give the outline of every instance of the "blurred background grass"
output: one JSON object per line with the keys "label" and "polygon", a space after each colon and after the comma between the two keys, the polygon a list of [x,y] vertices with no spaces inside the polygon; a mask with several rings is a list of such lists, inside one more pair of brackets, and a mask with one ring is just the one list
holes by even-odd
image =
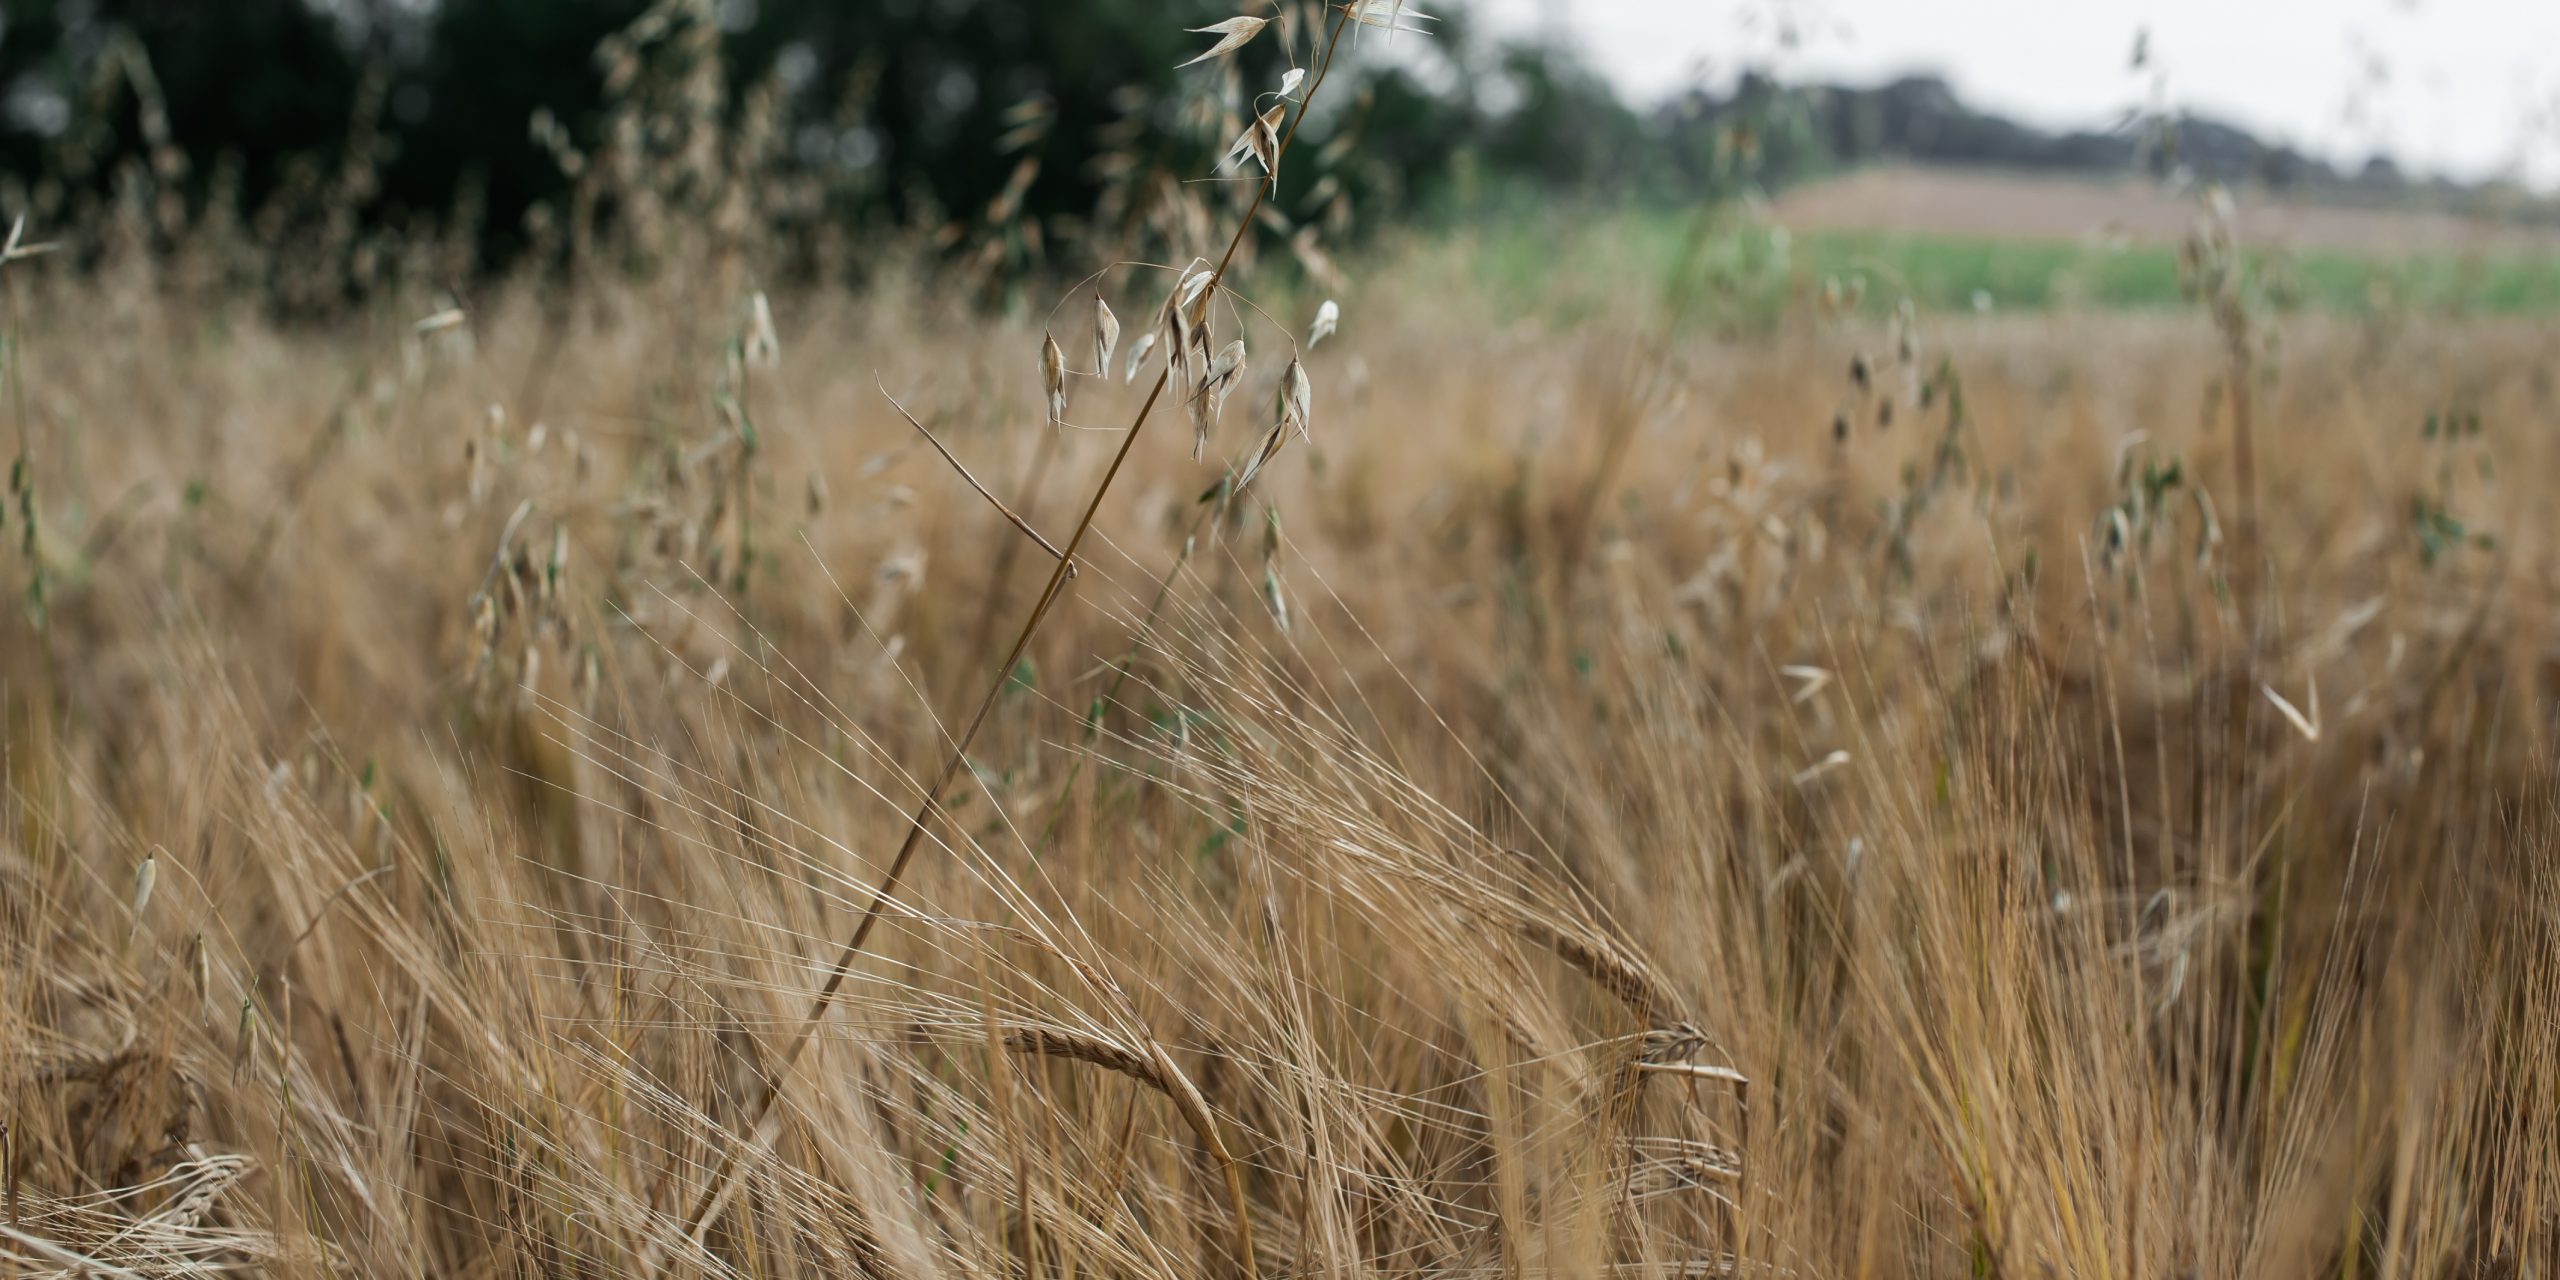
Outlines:
{"label": "blurred background grass", "polygon": [[[1735,212],[1548,210],[1511,212],[1446,234],[1437,251],[1468,262],[1478,284],[1499,301],[1570,328],[1622,304],[1632,283],[1661,304],[1676,305],[1684,293],[1704,290],[1720,302],[1695,317],[1748,328],[1776,323],[1789,303],[1817,296],[1828,286],[1860,289],[1860,306],[1879,315],[1905,296],[1926,312],[2065,309],[2158,310],[2190,306],[2175,246],[1865,230],[1792,231],[1780,223]],[[2355,316],[2409,308],[2440,315],[2508,316],[2545,312],[2560,304],[2560,257],[2523,251],[2391,253],[2332,248],[2303,251],[2263,250],[2246,254],[2251,272],[2265,281],[2277,306]]]}

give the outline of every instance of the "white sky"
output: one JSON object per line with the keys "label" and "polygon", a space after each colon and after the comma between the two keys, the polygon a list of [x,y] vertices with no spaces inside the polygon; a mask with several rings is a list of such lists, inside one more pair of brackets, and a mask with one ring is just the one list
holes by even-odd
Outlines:
{"label": "white sky", "polygon": [[[2560,188],[2560,0],[1476,0],[1475,13],[1515,35],[1563,32],[1639,99],[1674,91],[1704,71],[1718,85],[1746,65],[1773,67],[1785,78],[1875,82],[1906,70],[1945,73],[1967,102],[2049,126],[2101,126],[2150,99],[2157,78],[2169,105],[2233,120],[2267,137],[2352,166],[2380,150],[2414,171],[2462,177],[2521,176],[2539,188]],[[2128,66],[2136,31],[2149,31],[2150,70],[2138,74]],[[1775,31],[1780,14],[1791,15],[1801,37],[1794,51],[1781,51]]]}

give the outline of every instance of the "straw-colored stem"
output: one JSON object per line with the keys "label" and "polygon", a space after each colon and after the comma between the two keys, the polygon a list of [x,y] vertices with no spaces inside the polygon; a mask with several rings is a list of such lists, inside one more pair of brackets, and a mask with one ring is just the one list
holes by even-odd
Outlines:
{"label": "straw-colored stem", "polygon": [[[980,702],[920,800],[886,874],[870,895],[868,906],[838,954],[803,1023],[786,1048],[753,1113],[752,1131],[759,1146],[781,1089],[833,1003],[887,905],[895,895],[943,795],[965,762],[967,753],[1060,592],[1108,494],[1168,385],[1170,363],[1159,373],[1077,523],[1044,588]],[[727,1150],[705,1193],[687,1218],[686,1238],[697,1243],[736,1190],[741,1148]],[[1276,182],[1276,166],[1266,172],[1211,276],[1204,295],[1213,298]],[[1351,11],[1338,5],[1317,70],[1275,154],[1284,156],[1327,74]],[[1229,1161],[1228,1177],[1241,1232],[1247,1211],[1242,1186]],[[1256,1273],[1250,1253],[1241,1260],[1249,1277]],[[659,1271],[654,1259],[645,1270],[653,1276]],[[1180,353],[1167,352],[1168,362]]]}

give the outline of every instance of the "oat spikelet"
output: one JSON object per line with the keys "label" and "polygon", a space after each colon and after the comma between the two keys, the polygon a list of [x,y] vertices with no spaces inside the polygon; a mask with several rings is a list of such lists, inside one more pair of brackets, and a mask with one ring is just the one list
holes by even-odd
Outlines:
{"label": "oat spikelet", "polygon": [[743,344],[743,359],[750,368],[769,370],[779,367],[779,340],[768,299],[764,292],[757,290],[750,295],[748,324]]}
{"label": "oat spikelet", "polygon": [[1053,426],[1062,424],[1066,412],[1067,400],[1063,353],[1052,335],[1044,334],[1041,362],[1048,422]]}
{"label": "oat spikelet", "polygon": [[1209,50],[1177,66],[1186,67],[1232,53],[1253,39],[1268,24],[1268,19],[1246,15],[1239,15],[1199,28],[1186,29],[1194,33],[1216,34],[1221,37]]}
{"label": "oat spikelet", "polygon": [[1255,480],[1266,465],[1276,457],[1285,444],[1287,433],[1284,426],[1275,423],[1265,434],[1254,455],[1238,473],[1233,487],[1239,495]]}
{"label": "oat spikelet", "polygon": [[1202,299],[1209,285],[1216,277],[1216,272],[1205,260],[1195,258],[1192,265],[1181,278],[1175,293],[1176,307],[1186,313],[1195,313],[1202,310]]}
{"label": "oat spikelet", "polygon": [[1285,107],[1276,103],[1260,116],[1248,134],[1255,157],[1267,174],[1276,174],[1280,150],[1280,127],[1285,119]]}
{"label": "oat spikelet", "polygon": [[137,869],[132,900],[132,913],[138,917],[146,910],[152,895],[156,881],[156,871],[157,853],[156,849],[142,860]]}
{"label": "oat spikelet", "polygon": [[132,919],[128,937],[128,944],[139,934],[156,882],[157,849],[155,847],[137,866],[130,906]]}
{"label": "oat spikelet", "polygon": [[1308,439],[1311,420],[1312,386],[1300,360],[1292,359],[1283,376],[1280,392],[1281,406],[1281,427],[1283,431],[1294,428],[1301,439]]}
{"label": "oat spikelet", "polygon": [[2320,739],[2319,708],[2316,679],[2309,683],[2308,715],[2278,692],[2272,685],[2262,683],[2261,688],[2263,694],[2306,741],[2317,743]]}
{"label": "oat spikelet", "polygon": [[[1276,104],[1251,122],[1231,145],[1219,168],[1221,172],[1237,169],[1248,156],[1259,163],[1267,174],[1275,172],[1278,161],[1279,143],[1279,127],[1285,117],[1285,105]],[[1277,216],[1275,211],[1266,206],[1260,212],[1266,216]]]}
{"label": "oat spikelet", "polygon": [[1223,347],[1209,366],[1203,384],[1212,389],[1231,384],[1240,377],[1246,363],[1247,349],[1243,339],[1235,339]]}
{"label": "oat spikelet", "polygon": [[0,265],[52,252],[59,248],[58,243],[24,244],[25,218],[23,212],[14,219],[4,245],[0,245]]}
{"label": "oat spikelet", "polygon": [[1097,377],[1107,378],[1112,360],[1121,332],[1121,326],[1107,302],[1097,290],[1095,301],[1094,369]]}
{"label": "oat spikelet", "polygon": [[1134,383],[1140,370],[1157,339],[1156,331],[1150,330],[1140,334],[1133,344],[1128,359],[1124,378],[1125,382]]}
{"label": "oat spikelet", "polygon": [[1844,750],[1834,749],[1822,758],[1792,776],[1791,783],[1802,788],[1826,774],[1851,762],[1851,755]]}
{"label": "oat spikelet", "polygon": [[1340,317],[1340,308],[1335,300],[1327,299],[1320,305],[1310,326],[1307,348],[1311,350],[1336,331]]}
{"label": "oat spikelet", "polygon": [[547,602],[556,599],[564,581],[569,550],[565,523],[555,523],[554,532],[541,583],[541,594]]}
{"label": "oat spikelet", "polygon": [[1278,391],[1278,412],[1276,421],[1264,434],[1254,453],[1238,471],[1234,484],[1235,492],[1242,493],[1284,447],[1292,432],[1306,439],[1311,415],[1311,385],[1301,363],[1294,358],[1283,375]]}
{"label": "oat spikelet", "polygon": [[1204,260],[1196,258],[1178,279],[1160,313],[1158,326],[1166,344],[1167,374],[1171,387],[1186,401],[1190,400],[1197,380],[1194,363],[1197,350],[1206,346],[1210,284],[1217,278],[1215,272]]}
{"label": "oat spikelet", "polygon": [[1246,363],[1246,346],[1240,338],[1227,344],[1208,365],[1192,395],[1190,403],[1195,432],[1194,460],[1198,461],[1205,451],[1210,433],[1221,414],[1226,397],[1240,379]]}
{"label": "oat spikelet", "polygon": [[1366,27],[1418,34],[1428,34],[1427,28],[1419,24],[1437,21],[1433,16],[1407,8],[1408,0],[1352,0],[1347,9],[1350,20]]}
{"label": "oat spikelet", "polygon": [[1824,668],[1808,665],[1795,664],[1780,667],[1780,674],[1798,685],[1789,697],[1792,703],[1801,705],[1818,696],[1833,680],[1833,674]]}

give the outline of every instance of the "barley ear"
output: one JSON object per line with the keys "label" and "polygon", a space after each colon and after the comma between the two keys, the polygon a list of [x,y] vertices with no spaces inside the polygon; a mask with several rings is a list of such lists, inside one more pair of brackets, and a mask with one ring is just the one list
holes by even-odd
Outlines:
{"label": "barley ear", "polygon": [[1249,1277],[1257,1274],[1248,1207],[1236,1162],[1220,1135],[1204,1096],[1158,1043],[1150,1039],[1142,1052],[1099,1037],[1054,1026],[1020,1026],[1005,1033],[1004,1044],[1018,1052],[1085,1062],[1127,1076],[1165,1095],[1220,1165],[1229,1189],[1237,1229],[1239,1256]]}

